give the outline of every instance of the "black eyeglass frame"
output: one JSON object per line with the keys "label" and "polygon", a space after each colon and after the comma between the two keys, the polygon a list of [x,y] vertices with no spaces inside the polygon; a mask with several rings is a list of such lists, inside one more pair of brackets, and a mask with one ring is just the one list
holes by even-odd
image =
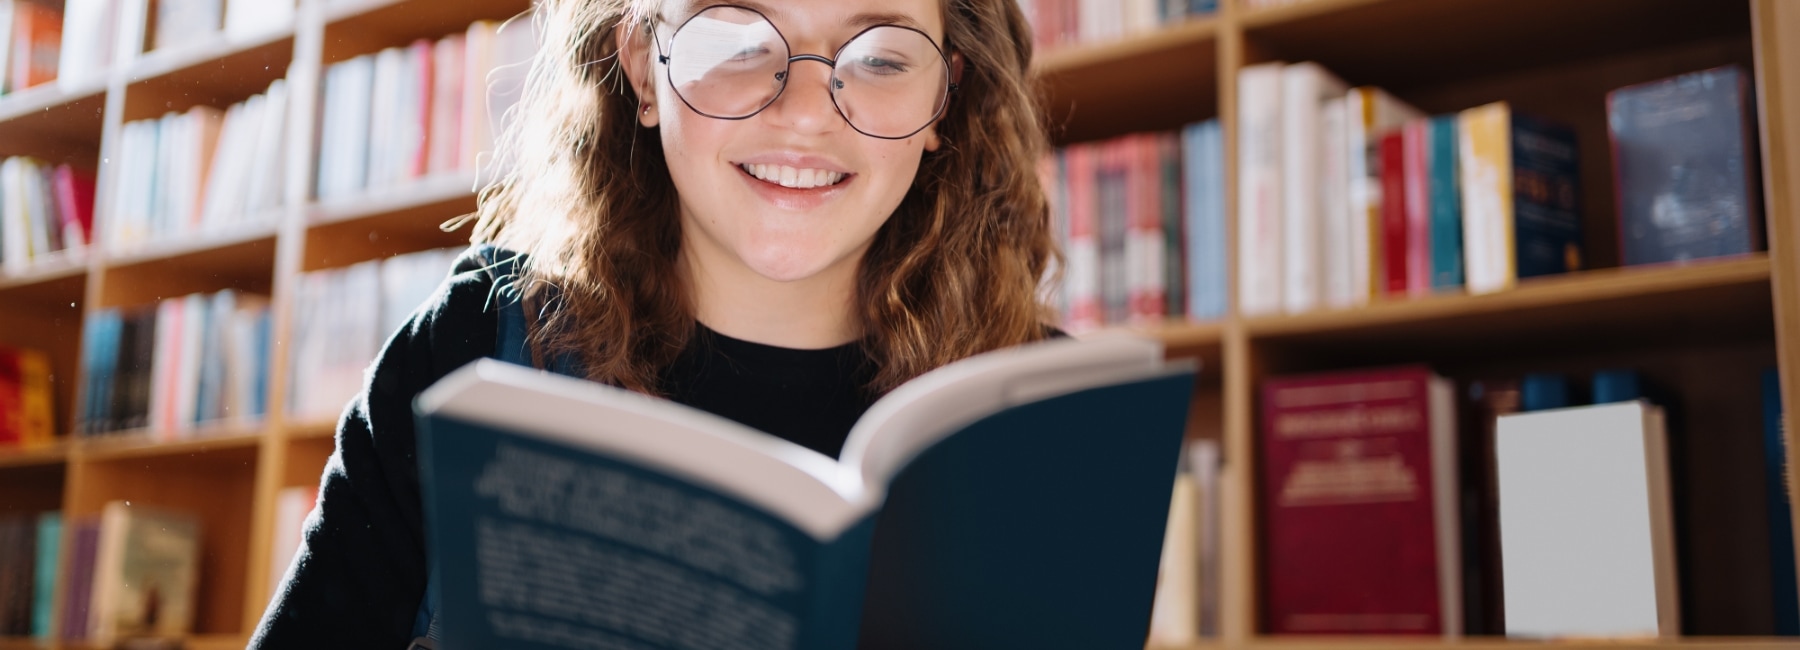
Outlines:
{"label": "black eyeglass frame", "polygon": [[[846,40],[829,58],[816,54],[793,54],[793,48],[779,28],[765,15],[751,7],[729,4],[719,4],[705,7],[683,21],[671,34],[671,49],[674,40],[688,23],[708,11],[725,8],[742,10],[754,14],[769,24],[790,54],[783,69],[775,75],[781,86],[767,101],[745,115],[732,117],[710,114],[695,107],[679,90],[668,64],[674,52],[665,50],[656,32],[654,22],[665,22],[659,14],[648,17],[652,39],[656,42],[659,63],[664,65],[665,75],[676,95],[689,109],[700,115],[715,119],[730,120],[743,120],[757,115],[778,100],[786,90],[793,63],[799,61],[813,61],[827,65],[833,71],[828,87],[834,109],[851,129],[869,137],[890,140],[910,138],[938,121],[947,110],[951,95],[958,90],[959,84],[955,81],[948,57],[941,46],[928,33],[910,26],[888,23],[868,26]],[[868,32],[882,28],[894,28],[912,31],[922,36],[934,49],[939,56],[946,81],[946,89],[933,115],[912,132],[897,136],[876,135],[863,130],[848,118],[838,100],[837,90],[843,87],[843,82],[835,74],[837,60],[848,46]]]}

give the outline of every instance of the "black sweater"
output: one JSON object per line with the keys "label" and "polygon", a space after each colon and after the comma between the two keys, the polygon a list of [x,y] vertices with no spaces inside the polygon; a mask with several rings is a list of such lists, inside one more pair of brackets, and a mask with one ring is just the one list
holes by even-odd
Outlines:
{"label": "black sweater", "polygon": [[[428,577],[412,403],[416,395],[449,372],[494,351],[498,327],[494,277],[473,249],[458,259],[452,276],[387,342],[359,394],[338,421],[335,450],[322,474],[317,505],[308,522],[294,568],[278,590],[249,645],[252,649],[406,649]],[[855,344],[820,350],[794,350],[732,339],[702,328],[678,361],[662,374],[662,387],[677,401],[716,413],[835,457],[849,429],[873,401],[860,390],[874,368]]]}

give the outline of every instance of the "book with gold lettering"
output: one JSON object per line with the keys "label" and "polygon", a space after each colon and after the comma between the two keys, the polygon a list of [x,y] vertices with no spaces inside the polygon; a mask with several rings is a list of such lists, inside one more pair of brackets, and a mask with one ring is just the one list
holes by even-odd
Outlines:
{"label": "book with gold lettering", "polygon": [[1414,366],[1281,377],[1266,381],[1262,391],[1261,482],[1264,529],[1264,631],[1275,634],[1460,634],[1463,623],[1454,386],[1425,367]]}
{"label": "book with gold lettering", "polygon": [[1195,370],[1190,362],[1165,362],[1161,343],[1134,337],[1053,340],[977,355],[919,376],[879,399],[851,430],[840,458],[832,458],[729,420],[669,401],[485,358],[452,373],[418,397],[421,473],[435,596],[435,642],[440,650],[471,648],[1117,648],[1143,646]]}

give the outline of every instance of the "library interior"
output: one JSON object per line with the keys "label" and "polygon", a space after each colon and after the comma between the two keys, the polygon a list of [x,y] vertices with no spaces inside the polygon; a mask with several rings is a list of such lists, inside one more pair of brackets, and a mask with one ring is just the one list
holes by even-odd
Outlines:
{"label": "library interior", "polygon": [[[1078,339],[1128,331],[1160,342],[1167,358],[1199,361],[1142,643],[1158,650],[1567,647],[1739,649],[1800,648],[1800,586],[1796,586],[1794,434],[1800,385],[1800,0],[1012,0],[1031,24],[1033,80],[1053,149],[1038,166],[1061,256],[1042,293],[1060,328]],[[451,228],[507,170],[494,148],[511,124],[538,44],[530,0],[0,0],[0,650],[107,648],[144,636],[199,650],[245,647],[297,550],[341,416],[388,337],[436,290],[471,239],[469,227]]]}

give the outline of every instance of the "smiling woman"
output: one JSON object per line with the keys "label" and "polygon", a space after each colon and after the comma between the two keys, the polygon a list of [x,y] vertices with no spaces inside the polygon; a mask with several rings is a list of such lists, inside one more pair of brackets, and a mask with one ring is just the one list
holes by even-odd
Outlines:
{"label": "smiling woman", "polygon": [[1058,335],[1037,290],[1055,253],[1036,165],[1048,143],[1027,74],[1031,53],[1030,31],[1015,0],[765,0],[732,4],[651,0],[541,0],[534,16],[543,41],[500,153],[512,172],[483,193],[470,249],[447,284],[392,338],[342,420],[302,547],[251,641],[255,648],[399,648],[432,628],[411,400],[443,375],[481,356],[495,356],[675,400],[835,456],[850,428],[876,398],[919,374],[970,355]]}

